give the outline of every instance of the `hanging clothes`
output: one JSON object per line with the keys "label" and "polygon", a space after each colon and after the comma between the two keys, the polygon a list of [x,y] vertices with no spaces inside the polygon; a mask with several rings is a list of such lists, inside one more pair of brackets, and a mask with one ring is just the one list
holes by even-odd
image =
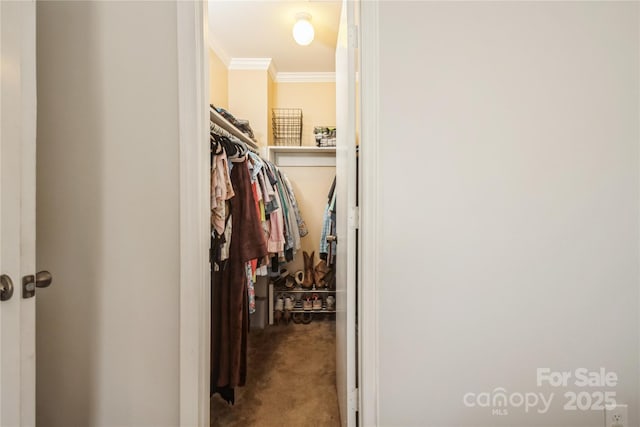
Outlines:
{"label": "hanging clothes", "polygon": [[[267,264],[279,272],[281,263],[292,259],[296,251],[300,249],[300,238],[308,233],[305,223],[301,216],[291,183],[277,167],[249,150],[247,146],[231,134],[211,122],[211,223],[212,227],[211,254],[212,275],[211,292],[211,394],[218,393],[228,402],[233,404],[235,399],[234,388],[245,384],[247,371],[247,338],[249,326],[249,314],[255,311],[255,293],[254,286],[258,275],[268,275]],[[226,111],[222,110],[227,118],[234,118]]]}
{"label": "hanging clothes", "polygon": [[264,257],[268,254],[260,219],[256,210],[249,172],[246,161],[234,165],[231,171],[231,181],[235,194],[230,200],[230,212],[233,231],[229,247],[229,257],[225,267],[213,273],[211,300],[211,318],[212,322],[211,335],[211,380],[214,392],[245,385],[247,372],[246,361],[248,322],[248,306],[246,262]]}
{"label": "hanging clothes", "polygon": [[334,178],[333,182],[328,195],[328,201],[324,212],[323,221],[323,225],[321,233],[319,253],[320,258],[326,261],[328,265],[333,265],[335,262],[336,246],[336,241],[334,240],[330,242],[327,239],[328,236],[335,236],[336,232],[336,194],[335,189],[336,183],[336,179]]}
{"label": "hanging clothes", "polygon": [[220,152],[214,155],[212,162],[211,183],[211,197],[212,225],[219,234],[224,234],[226,216],[226,201],[232,198],[234,194],[229,175],[229,170],[226,152],[220,148]]}

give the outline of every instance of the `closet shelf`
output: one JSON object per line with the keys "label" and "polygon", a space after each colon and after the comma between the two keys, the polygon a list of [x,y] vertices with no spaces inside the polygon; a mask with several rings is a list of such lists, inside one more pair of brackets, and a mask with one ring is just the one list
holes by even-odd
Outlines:
{"label": "closet shelf", "polygon": [[336,147],[327,147],[305,146],[269,146],[269,150],[273,152],[308,153],[336,153]]}
{"label": "closet shelf", "polygon": [[258,147],[255,141],[254,141],[244,134],[215,110],[215,108],[210,108],[210,120],[230,133],[238,138],[247,145],[257,151]]}
{"label": "closet shelf", "polygon": [[268,146],[268,158],[275,164],[279,166],[322,166],[335,167],[336,147],[295,146]]}

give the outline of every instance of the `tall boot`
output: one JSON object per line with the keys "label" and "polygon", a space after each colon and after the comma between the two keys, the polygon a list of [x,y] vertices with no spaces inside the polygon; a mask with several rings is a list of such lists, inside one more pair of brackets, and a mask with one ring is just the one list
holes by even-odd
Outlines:
{"label": "tall boot", "polygon": [[325,260],[321,260],[315,267],[315,276],[316,288],[320,289],[326,287],[327,285],[325,276],[329,273],[329,268]]}
{"label": "tall boot", "polygon": [[304,261],[304,278],[302,283],[302,287],[308,289],[312,288],[315,282],[315,278],[313,264],[314,251],[310,257],[305,250],[303,251]]}

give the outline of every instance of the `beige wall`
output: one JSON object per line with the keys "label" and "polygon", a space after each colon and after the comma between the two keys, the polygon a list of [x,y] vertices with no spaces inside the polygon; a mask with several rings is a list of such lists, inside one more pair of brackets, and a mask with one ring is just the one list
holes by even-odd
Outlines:
{"label": "beige wall", "polygon": [[302,249],[306,251],[310,254],[314,250],[316,254],[315,259],[315,264],[319,262],[318,253],[322,228],[324,211],[327,203],[327,196],[335,175],[335,167],[282,167],[281,169],[287,176],[291,182],[301,211],[302,217],[305,221],[309,230],[309,234],[301,239],[302,250],[297,254],[294,260],[286,267],[292,272],[304,268]]}
{"label": "beige wall", "polygon": [[[274,108],[303,108],[303,145],[315,146],[315,140],[313,136],[313,127],[318,125],[335,126],[336,112],[335,83],[276,83],[274,89]],[[315,263],[319,262],[318,251],[324,211],[327,201],[327,195],[335,174],[335,167],[286,167],[282,169],[287,175],[292,183],[303,217],[309,229],[309,235],[302,239],[302,248],[308,252],[316,251]],[[303,268],[303,256],[301,251],[287,268],[294,270]]]}
{"label": "beige wall", "polygon": [[278,108],[302,108],[303,112],[303,128],[302,145],[311,146],[315,145],[315,140],[313,134],[313,130],[314,126],[336,126],[336,106],[335,83],[276,83],[275,100],[274,106]]}
{"label": "beige wall", "polygon": [[[51,288],[37,293],[37,424],[41,426],[177,426],[179,422],[179,196],[176,2],[37,2],[38,123],[37,153],[37,260],[39,268],[51,271],[55,279]],[[156,31],[144,30],[144,22],[153,22]]]}
{"label": "beige wall", "polygon": [[[277,108],[303,108],[303,145],[315,145],[315,140],[313,136],[313,127],[317,125],[335,126],[335,83],[275,83],[274,88],[274,101],[273,106]],[[327,200],[327,195],[335,174],[335,167],[284,167],[283,170],[291,181],[305,221],[309,230],[309,235],[302,239],[302,248],[308,252],[318,252],[323,216]],[[294,271],[303,267],[303,256],[301,251],[287,268]],[[317,254],[314,262],[318,262]]]}
{"label": "beige wall", "polygon": [[268,80],[269,78],[267,70],[229,70],[228,74],[229,90],[229,110],[236,118],[249,120],[255,136],[260,145],[266,145],[268,141],[268,133],[270,129],[268,121]]}
{"label": "beige wall", "polygon": [[275,106],[277,85],[274,81],[268,72],[268,98],[267,121],[268,130],[267,128],[268,138],[268,144],[273,146],[273,131],[271,115],[272,110]]}
{"label": "beige wall", "polygon": [[[640,211],[639,102],[640,4],[633,2],[391,2],[379,2],[380,77],[379,114],[378,181],[380,185],[375,209],[381,219],[377,252],[378,296],[379,425],[602,427],[603,410],[564,410],[568,392],[590,394],[596,390],[616,393],[615,401],[629,404],[629,426],[639,426],[639,222]],[[550,410],[509,406],[507,416],[495,416],[490,407],[464,406],[465,393],[500,395],[499,386],[510,396],[519,393],[555,394]],[[618,386],[603,388],[579,387],[574,370],[584,367],[596,372],[600,367],[617,374]],[[537,386],[537,368],[573,373],[564,387]]]}
{"label": "beige wall", "polygon": [[229,104],[228,97],[228,71],[225,65],[212,49],[209,49],[209,61],[210,83],[210,102],[214,104],[215,106],[227,109]]}

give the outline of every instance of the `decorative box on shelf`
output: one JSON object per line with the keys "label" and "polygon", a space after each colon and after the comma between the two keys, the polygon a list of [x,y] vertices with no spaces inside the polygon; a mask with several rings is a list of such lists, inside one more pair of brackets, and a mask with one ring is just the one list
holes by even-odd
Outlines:
{"label": "decorative box on shelf", "polygon": [[317,147],[336,147],[336,127],[331,127],[315,126],[314,129],[314,135]]}

